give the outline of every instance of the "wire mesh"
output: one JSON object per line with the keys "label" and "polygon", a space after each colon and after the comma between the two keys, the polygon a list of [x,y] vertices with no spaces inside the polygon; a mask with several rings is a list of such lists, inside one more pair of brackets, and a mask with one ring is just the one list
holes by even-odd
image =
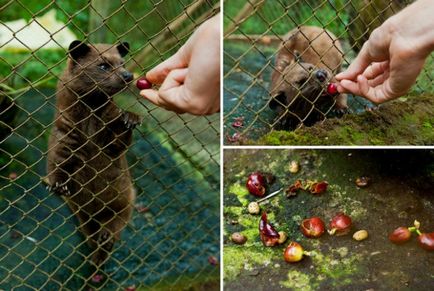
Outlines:
{"label": "wire mesh", "polygon": [[[139,92],[131,84],[111,96],[116,72],[133,72],[135,79],[174,53],[200,24],[219,11],[219,0],[111,1],[39,1],[1,0],[0,5],[0,228],[0,289],[5,290],[113,290],[158,289],[219,288],[219,115],[204,117],[176,114],[163,110],[137,98]],[[102,55],[112,52],[119,61],[120,42],[129,42],[129,54],[124,56],[125,64],[118,63],[106,69],[112,73],[101,80],[91,73],[88,77],[93,82],[92,92],[107,93],[110,97],[95,93],[89,97],[106,97],[103,102],[85,99],[86,93],[69,94],[74,101],[64,110],[58,110],[62,100],[56,102],[56,83],[59,91],[66,88],[72,92],[77,85],[84,87],[83,76],[73,76],[69,85],[62,85],[61,75],[67,66],[68,46],[75,38],[88,44],[103,43],[111,44],[100,48],[86,65],[78,61],[82,71],[90,72],[87,67],[96,66]],[[68,142],[54,138],[48,143],[53,128],[61,129],[69,123]],[[66,121],[64,112],[79,108],[84,112],[81,120]],[[61,162],[56,160],[47,171],[47,156],[56,158],[62,155],[66,151]],[[123,120],[133,123],[143,122],[131,130]],[[57,176],[66,178],[67,182],[56,186]],[[121,227],[109,228],[112,222],[121,223]],[[94,257],[99,251],[103,255],[98,262]],[[73,200],[74,194],[82,200]]]}
{"label": "wire mesh", "polygon": [[[224,7],[224,140],[225,144],[255,144],[272,131],[279,130],[292,131],[302,127],[310,127],[332,118],[340,118],[347,114],[358,114],[375,109],[375,105],[360,97],[349,94],[333,96],[327,92],[327,85],[332,82],[335,74],[345,69],[368,38],[371,32],[388,18],[413,1],[392,0],[388,1],[364,0],[316,0],[278,1],[249,0],[247,1],[226,1]],[[416,95],[433,91],[433,60],[430,56],[422,73],[410,94]]]}

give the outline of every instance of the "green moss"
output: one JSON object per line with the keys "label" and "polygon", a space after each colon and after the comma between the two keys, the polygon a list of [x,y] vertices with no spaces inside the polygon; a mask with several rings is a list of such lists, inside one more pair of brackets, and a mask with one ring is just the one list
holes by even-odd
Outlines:
{"label": "green moss", "polygon": [[[303,145],[307,144],[312,145],[318,145],[322,144],[321,140],[316,139],[315,137],[309,134],[301,135],[297,134],[297,131],[289,132],[291,131],[273,131],[268,134],[263,136],[258,142],[259,144],[276,145],[292,144],[299,145]],[[253,143],[256,144],[256,142]]]}
{"label": "green moss", "polygon": [[427,95],[421,95],[417,96],[412,96],[384,104],[378,111],[370,112],[365,112],[359,115],[351,114],[347,115],[340,119],[328,119],[312,127],[302,127],[292,132],[286,131],[273,131],[260,138],[257,144],[283,145],[287,144],[294,145],[397,145],[430,144],[434,143],[434,134],[432,129],[434,110],[434,100],[433,96]]}
{"label": "green moss", "polygon": [[[263,245],[259,238],[258,224],[259,222],[259,215],[251,215],[246,213],[238,215],[238,225],[242,227],[243,231],[240,231],[243,235],[247,237],[247,242],[241,246],[230,243],[224,247],[224,275],[226,280],[231,280],[238,276],[243,269],[250,270],[259,265],[267,265],[274,259],[280,259],[281,255],[281,249],[276,247],[275,248],[265,247]],[[275,221],[275,217],[274,213],[269,213],[267,218],[271,221]]]}
{"label": "green moss", "polygon": [[421,136],[425,139],[430,140],[434,140],[434,132],[433,130],[434,118],[429,118],[431,119],[424,120],[423,125],[422,123],[421,134],[422,132]]}
{"label": "green moss", "polygon": [[266,265],[270,264],[272,259],[276,259],[280,257],[280,252],[276,252],[275,248],[258,247],[254,246],[250,247],[246,246],[247,245],[239,246],[232,245],[224,248],[224,254],[223,258],[224,266],[224,279],[229,281],[234,279],[244,270],[252,270],[254,265]]}
{"label": "green moss", "polygon": [[247,206],[249,202],[249,200],[245,197],[250,194],[249,193],[247,189],[244,185],[242,185],[239,183],[235,183],[230,186],[228,190],[229,192],[236,195],[239,201],[243,206]]}
{"label": "green moss", "polygon": [[347,142],[348,143],[352,143],[356,144],[361,143],[365,143],[366,137],[364,133],[354,130],[354,128],[349,126],[343,126],[342,128],[338,129],[336,134],[339,136],[342,136]]}
{"label": "green moss", "polygon": [[348,257],[348,248],[339,248],[332,251],[330,255],[325,255],[319,252],[315,252],[312,256],[312,260],[315,267],[316,272],[320,275],[332,280],[334,286],[340,286],[345,285],[351,282],[347,282],[346,280],[355,273],[359,271],[358,261],[360,263],[361,255],[357,254],[353,254]]}
{"label": "green moss", "polygon": [[241,215],[244,208],[243,207],[233,206],[225,206],[224,209],[224,214],[226,215],[228,214],[233,216],[237,216]]}
{"label": "green moss", "polygon": [[312,275],[309,275],[300,271],[294,270],[292,270],[288,272],[288,279],[285,281],[281,281],[280,283],[282,286],[296,290],[302,290],[307,291],[316,290],[318,286],[318,283],[316,283]]}
{"label": "green moss", "polygon": [[308,274],[298,270],[290,270],[288,273],[288,280],[279,282],[282,286],[296,290],[314,290],[318,289],[322,281],[326,279],[332,279],[331,281],[334,286],[338,287],[347,285],[351,283],[350,277],[360,270],[358,263],[361,257],[360,255],[350,255],[347,247],[342,247],[330,251],[330,255],[325,255],[321,252],[313,251],[311,257],[315,271]]}
{"label": "green moss", "polygon": [[431,121],[426,121],[423,123],[423,127],[426,128],[432,129],[432,125]]}

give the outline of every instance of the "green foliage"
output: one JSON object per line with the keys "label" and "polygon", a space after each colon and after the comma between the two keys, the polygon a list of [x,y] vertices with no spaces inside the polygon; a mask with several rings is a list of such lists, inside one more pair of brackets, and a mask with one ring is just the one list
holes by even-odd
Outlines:
{"label": "green foliage", "polygon": [[[63,62],[67,53],[62,50],[55,50],[51,49],[49,50],[42,50],[32,53],[24,51],[15,52],[13,51],[4,51],[0,52],[0,59],[6,60],[4,62],[0,62],[0,76],[5,77],[9,77],[9,82],[11,86],[17,89],[31,84],[40,80],[54,75],[59,77],[64,67]],[[57,78],[54,78],[43,85],[46,87],[52,87],[54,88],[57,82]]]}
{"label": "green foliage", "polygon": [[[164,32],[169,32],[162,43],[155,46],[141,65],[145,68],[152,67],[165,59],[177,49],[197,26],[195,22],[205,11],[209,11],[219,0],[212,0],[190,15],[185,22],[180,25],[177,31],[168,31],[167,28],[172,22],[177,20],[195,0],[179,1],[175,0],[171,1],[165,0],[155,4],[151,1],[105,1],[109,5],[105,28],[104,43],[115,43],[121,41],[129,41],[131,48],[131,55],[137,54],[154,39]],[[56,1],[46,0],[18,1],[0,0],[2,18],[4,22],[20,19],[30,20],[34,17],[40,17],[52,9],[56,9],[56,18],[65,23],[67,27],[75,33],[78,39],[86,39],[90,36],[89,29],[91,2],[82,0],[72,1],[60,0]],[[66,53],[64,50],[40,49],[33,53],[24,51],[1,51],[0,56],[0,78],[9,77],[7,84],[17,89],[35,82],[42,77],[59,76],[64,67]],[[43,85],[49,87],[54,87],[57,81],[57,77]]]}
{"label": "green foliage", "polygon": [[50,0],[40,0],[20,1],[0,0],[0,7],[2,7],[2,21],[6,22],[22,18],[28,21],[33,17],[40,17],[51,9],[55,9],[57,13],[57,19],[65,23],[68,23],[68,27],[79,35],[78,31],[86,31],[87,29],[89,18],[89,13],[87,7],[88,1],[82,0],[71,1],[63,0],[54,1]]}
{"label": "green foliage", "polygon": [[[261,34],[265,33],[270,34],[281,35],[285,34],[298,25],[313,25],[326,28],[340,37],[346,33],[345,27],[348,22],[348,15],[344,10],[342,1],[306,1],[296,1],[295,3],[291,1],[284,3],[286,1],[265,1],[256,12],[245,20],[236,33],[251,34]],[[233,23],[231,20],[236,16],[248,0],[242,1],[231,1],[231,4],[224,7],[225,11],[224,23],[225,27]]]}

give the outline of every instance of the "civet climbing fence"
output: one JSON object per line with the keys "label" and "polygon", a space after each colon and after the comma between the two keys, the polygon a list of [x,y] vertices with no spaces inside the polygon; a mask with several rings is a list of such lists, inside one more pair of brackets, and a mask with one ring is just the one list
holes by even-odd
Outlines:
{"label": "civet climbing fence", "polygon": [[[101,289],[108,290],[185,289],[205,286],[219,288],[219,115],[204,117],[175,114],[156,107],[140,98],[134,83],[112,98],[118,107],[138,114],[144,122],[133,130],[133,141],[126,153],[128,167],[137,195],[132,215],[104,265],[97,267],[91,262],[92,252],[79,228],[77,216],[67,205],[64,198],[47,190],[47,156],[50,149],[48,139],[55,120],[55,87],[66,65],[68,45],[76,39],[91,43],[106,43],[116,45],[125,41],[130,43],[130,52],[125,58],[125,66],[137,78],[175,52],[199,25],[219,11],[219,0],[113,1],[39,1],[1,0],[0,5],[0,285],[0,290],[84,290]],[[100,171],[96,171],[88,179],[97,181]],[[99,148],[91,155],[100,156],[105,149]]]}
{"label": "civet climbing fence", "polygon": [[[368,38],[371,32],[389,17],[407,5],[412,1],[396,0],[385,1],[367,0],[315,0],[275,1],[250,0],[246,1],[225,1],[224,10],[224,127],[226,144],[253,143],[272,130],[294,130],[304,125],[311,126],[332,118],[339,118],[346,114],[357,114],[375,108],[373,104],[360,97],[349,94],[347,100],[348,106],[347,110],[336,110],[335,102],[324,102],[326,84],[321,84],[322,90],[314,92],[302,90],[308,86],[319,86],[315,70],[306,65],[312,60],[307,49],[297,52],[290,39],[284,37],[295,28],[298,32],[298,42],[307,41],[317,57],[313,64],[314,68],[323,63],[333,72],[336,67],[330,67],[330,52],[338,50],[343,57],[342,69],[346,68]],[[433,91],[433,61],[431,56],[411,93],[415,95]],[[296,61],[276,62],[278,49],[283,43],[287,46],[288,55]],[[302,31],[302,26],[316,26],[322,31],[315,38]],[[320,50],[313,46],[322,39],[328,39]],[[285,76],[273,82],[272,73]]]}

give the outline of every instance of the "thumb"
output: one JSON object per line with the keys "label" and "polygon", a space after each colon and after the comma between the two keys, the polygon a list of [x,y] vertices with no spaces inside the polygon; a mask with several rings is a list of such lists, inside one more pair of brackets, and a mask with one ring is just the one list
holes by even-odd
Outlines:
{"label": "thumb", "polygon": [[147,72],[146,77],[150,82],[155,84],[159,84],[163,83],[167,76],[172,70],[177,69],[186,68],[188,65],[189,59],[188,61],[188,56],[186,52],[185,46],[182,46],[176,53],[166,60]]}
{"label": "thumb", "polygon": [[170,71],[167,77],[158,91],[151,89],[144,90],[140,91],[140,95],[156,105],[175,112],[180,113],[185,112],[185,94],[182,94],[184,87],[184,83],[186,76],[188,72],[188,69],[177,69]]}

